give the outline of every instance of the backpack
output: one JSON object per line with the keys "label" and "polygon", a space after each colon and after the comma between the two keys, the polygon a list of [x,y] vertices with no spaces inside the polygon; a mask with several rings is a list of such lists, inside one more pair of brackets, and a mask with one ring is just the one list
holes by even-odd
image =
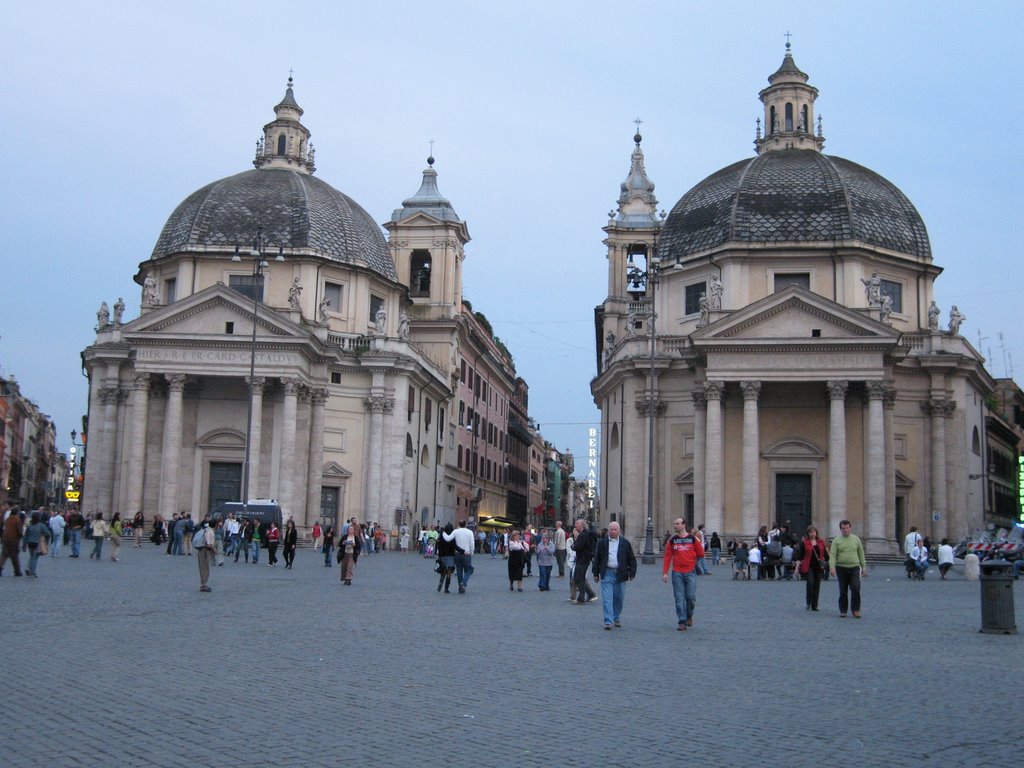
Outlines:
{"label": "backpack", "polygon": [[205,534],[205,528],[198,528],[192,536],[192,546],[197,549],[201,549],[206,547]]}

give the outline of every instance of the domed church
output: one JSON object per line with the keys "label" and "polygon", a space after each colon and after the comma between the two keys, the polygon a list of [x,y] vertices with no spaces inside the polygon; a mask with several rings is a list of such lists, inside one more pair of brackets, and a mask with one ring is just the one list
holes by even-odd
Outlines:
{"label": "domed church", "polygon": [[601,414],[602,519],[617,519],[631,538],[642,538],[649,523],[657,540],[679,516],[725,537],[752,540],[761,525],[779,524],[801,534],[812,523],[827,536],[836,536],[840,519],[849,518],[871,554],[893,554],[910,525],[938,539],[959,537],[984,526],[984,400],[994,386],[980,356],[959,332],[965,317],[957,307],[938,308],[932,290],[941,270],[933,261],[926,227],[915,207],[892,181],[847,159],[825,154],[822,121],[814,115],[818,91],[796,64],[788,43],[783,61],[759,95],[763,108],[755,139],[755,155],[713,173],[686,193],[667,215],[660,213],[637,133],[629,173],[607,225],[608,296],[595,310],[598,373],[591,390]]}
{"label": "domed church", "polygon": [[[353,199],[315,177],[315,153],[289,78],[287,90],[257,145],[253,169],[206,185],[186,198],[169,217],[150,256],[140,264],[135,279],[142,291],[138,318],[123,322],[124,302],[100,309],[96,340],[82,354],[89,381],[89,452],[82,510],[164,516],[185,510],[200,518],[224,500],[272,499],[304,530],[316,520],[333,525],[352,516],[390,528],[400,521],[424,524],[481,514],[507,514],[497,472],[483,477],[483,467],[499,467],[498,435],[508,434],[507,407],[516,385],[513,365],[462,306],[461,272],[469,230],[439,190],[431,156],[418,191],[394,211],[384,230]],[[476,407],[496,439],[474,448],[474,465],[453,462],[455,445],[454,404],[466,369],[461,355],[471,330],[478,376],[492,382],[488,403]]]}

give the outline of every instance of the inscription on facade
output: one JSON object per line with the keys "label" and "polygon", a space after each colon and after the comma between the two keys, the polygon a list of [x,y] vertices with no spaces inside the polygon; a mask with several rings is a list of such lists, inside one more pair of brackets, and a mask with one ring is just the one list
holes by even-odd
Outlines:
{"label": "inscription on facade", "polygon": [[[247,351],[217,350],[184,350],[140,349],[137,353],[137,360],[206,363],[230,363],[249,364],[251,359],[251,353]],[[298,365],[301,361],[300,355],[284,352],[256,352],[256,364],[261,365],[271,364],[284,365]]]}

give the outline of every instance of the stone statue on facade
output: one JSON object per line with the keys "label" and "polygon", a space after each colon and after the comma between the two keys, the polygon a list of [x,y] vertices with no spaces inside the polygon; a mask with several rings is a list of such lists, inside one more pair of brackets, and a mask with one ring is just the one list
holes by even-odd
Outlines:
{"label": "stone statue on facade", "polygon": [[892,310],[892,298],[888,295],[883,295],[881,298],[881,305],[879,309],[879,320],[881,323],[888,324],[890,323],[890,317]]}
{"label": "stone statue on facade", "polygon": [[301,310],[300,298],[303,287],[300,282],[299,277],[295,276],[289,290],[288,300],[290,308],[294,310]]}
{"label": "stone statue on facade", "polygon": [[110,323],[110,312],[107,303],[103,301],[97,313],[97,331],[103,331]]}
{"label": "stone statue on facade", "polygon": [[717,275],[711,275],[710,285],[709,310],[722,310],[722,299],[724,292],[724,285]]}
{"label": "stone statue on facade", "polygon": [[155,279],[152,275],[147,275],[144,281],[142,301],[143,306],[156,306],[160,304],[157,289],[157,283]]}
{"label": "stone statue on facade", "polygon": [[329,298],[325,296],[321,301],[318,308],[317,321],[322,325],[328,325],[328,319],[327,312],[331,302]]}
{"label": "stone statue on facade", "polygon": [[956,305],[952,305],[950,312],[948,329],[950,335],[955,336],[959,334],[960,327],[967,318],[958,309]]}
{"label": "stone statue on facade", "polygon": [[696,327],[700,328],[704,327],[710,324],[710,312],[709,301],[705,293],[700,293],[699,303],[700,317]]}
{"label": "stone statue on facade", "polygon": [[408,314],[404,311],[402,311],[399,316],[398,333],[399,338],[404,340],[408,339],[410,330],[410,320]]}
{"label": "stone statue on facade", "polygon": [[934,300],[932,300],[928,309],[928,328],[932,330],[939,330],[939,320],[941,311]]}
{"label": "stone statue on facade", "polygon": [[122,297],[119,297],[113,308],[113,322],[115,326],[121,326],[123,314],[126,308]]}
{"label": "stone statue on facade", "polygon": [[637,314],[633,305],[630,305],[626,320],[625,329],[625,335],[628,340],[635,337],[636,324],[637,320]]}
{"label": "stone statue on facade", "polygon": [[383,307],[381,307],[375,312],[374,325],[374,330],[376,335],[384,335],[387,315]]}
{"label": "stone statue on facade", "polygon": [[877,271],[872,273],[871,279],[861,278],[861,282],[864,284],[866,297],[869,307],[873,308],[877,308],[881,306],[881,279]]}

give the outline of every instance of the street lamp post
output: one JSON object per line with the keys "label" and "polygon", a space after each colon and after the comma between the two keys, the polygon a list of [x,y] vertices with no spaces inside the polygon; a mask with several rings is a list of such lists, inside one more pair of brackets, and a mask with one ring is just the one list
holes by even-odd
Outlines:
{"label": "street lamp post", "polygon": [[[249,253],[252,263],[252,286],[253,308],[250,361],[245,449],[241,495],[243,517],[247,515],[249,492],[248,488],[251,468],[251,446],[255,376],[255,367],[257,346],[256,335],[257,331],[258,309],[264,283],[264,270],[270,267],[264,255],[265,243],[262,236],[262,227],[257,233],[253,246]],[[232,262],[241,263],[242,257],[239,248],[236,244]],[[283,247],[279,247],[275,261],[284,262]]]}

